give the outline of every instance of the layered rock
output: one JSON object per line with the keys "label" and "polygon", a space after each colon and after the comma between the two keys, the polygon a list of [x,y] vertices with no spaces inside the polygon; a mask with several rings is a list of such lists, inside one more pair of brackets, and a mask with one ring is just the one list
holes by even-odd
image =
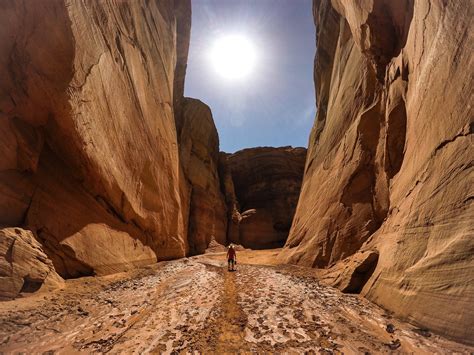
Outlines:
{"label": "layered rock", "polygon": [[59,273],[65,277],[115,272],[154,261],[184,256],[187,251],[187,222],[189,207],[185,180],[180,166],[175,121],[176,104],[183,93],[185,65],[189,40],[190,2],[185,0],[112,2],[68,2],[59,0],[43,2],[19,1],[2,1],[0,16],[3,29],[0,35],[0,126],[2,158],[0,162],[0,225],[23,226],[33,230]]}
{"label": "layered rock", "polygon": [[314,2],[314,13],[317,30],[317,56],[315,62],[315,73],[318,113],[310,138],[302,190],[293,225],[281,259],[286,262],[323,268],[332,266],[334,284],[352,291],[361,291],[365,296],[398,314],[429,328],[464,341],[474,342],[470,324],[474,318],[474,259],[473,158],[474,154],[473,135],[473,73],[466,68],[472,67],[472,2],[465,0],[456,2],[419,0],[411,1],[368,0],[359,2],[322,0]]}
{"label": "layered rock", "polygon": [[177,122],[181,163],[190,187],[190,204],[188,238],[191,254],[204,253],[212,239],[221,244],[226,244],[227,224],[227,211],[220,185],[220,181],[218,173],[219,149],[219,139],[210,108],[200,101],[195,99],[185,98],[182,103],[182,113]]}
{"label": "layered rock", "polygon": [[32,232],[18,228],[6,228],[0,230],[0,300],[11,299],[16,297],[21,293],[31,293],[47,287],[57,287],[63,285],[63,280],[55,271],[51,260],[47,257],[38,241],[34,237]]}
{"label": "layered rock", "polygon": [[221,168],[223,175],[230,220],[228,237],[229,241],[240,244],[247,248],[259,249],[277,247],[281,247],[285,242],[289,232],[298,200],[306,155],[306,148],[298,148],[284,147],[278,148],[263,147],[247,149],[231,154],[221,158],[225,167]]}

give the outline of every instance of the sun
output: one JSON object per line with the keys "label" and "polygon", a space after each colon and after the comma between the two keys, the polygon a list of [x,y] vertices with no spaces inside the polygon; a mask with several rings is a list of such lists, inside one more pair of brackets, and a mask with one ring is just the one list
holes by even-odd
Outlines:
{"label": "sun", "polygon": [[211,49],[210,56],[211,63],[215,71],[224,78],[232,80],[240,80],[246,78],[254,69],[256,62],[256,52],[253,43],[246,37],[242,35],[228,35],[220,37],[216,40]]}

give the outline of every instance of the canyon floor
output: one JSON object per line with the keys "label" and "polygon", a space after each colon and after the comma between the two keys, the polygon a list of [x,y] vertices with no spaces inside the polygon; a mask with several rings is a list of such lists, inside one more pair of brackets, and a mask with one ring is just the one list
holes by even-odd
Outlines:
{"label": "canyon floor", "polygon": [[451,341],[397,319],[379,307],[356,295],[343,294],[339,290],[319,284],[314,270],[289,266],[272,265],[278,251],[246,251],[238,252],[239,263],[235,272],[227,272],[224,253],[205,254],[201,256],[161,263],[131,272],[101,277],[89,277],[67,281],[63,289],[0,303],[0,352],[53,353],[89,352],[132,353],[248,353],[252,352],[319,353],[472,353],[474,349]]}

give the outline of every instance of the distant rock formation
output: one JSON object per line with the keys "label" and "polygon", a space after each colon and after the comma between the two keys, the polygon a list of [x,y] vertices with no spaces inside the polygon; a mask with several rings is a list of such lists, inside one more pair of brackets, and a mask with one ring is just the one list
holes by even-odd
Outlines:
{"label": "distant rock formation", "polygon": [[175,123],[175,105],[182,98],[188,46],[191,10],[190,2],[182,0],[121,2],[110,7],[107,1],[78,2],[6,0],[0,8],[0,23],[5,24],[0,34],[0,129],[2,158],[0,162],[0,226],[20,226],[33,231],[52,261],[58,273],[65,277],[116,272],[160,260],[185,256],[188,250],[187,229],[189,204],[184,177],[181,171]]}
{"label": "distant rock formation", "polygon": [[306,156],[306,148],[283,147],[279,148],[261,147],[241,150],[235,153],[221,156],[221,170],[229,214],[229,241],[240,244],[247,248],[260,249],[284,246],[285,242],[289,232],[298,200]]}
{"label": "distant rock formation", "polygon": [[330,269],[334,284],[348,291],[361,293],[389,310],[431,329],[464,341],[474,342],[472,327],[474,316],[474,204],[473,86],[473,53],[472,2],[467,0],[453,1],[431,0],[370,0],[364,1],[314,0],[314,16],[317,28],[317,54],[315,62],[315,77],[318,113],[311,133],[302,190],[292,229],[280,260],[285,262]]}

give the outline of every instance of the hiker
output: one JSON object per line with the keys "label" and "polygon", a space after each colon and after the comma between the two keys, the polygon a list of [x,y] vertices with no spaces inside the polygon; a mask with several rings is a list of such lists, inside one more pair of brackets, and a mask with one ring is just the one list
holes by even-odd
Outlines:
{"label": "hiker", "polygon": [[233,244],[230,244],[228,250],[227,254],[228,264],[228,271],[235,271],[235,269],[234,267],[236,263],[236,252],[234,247]]}

